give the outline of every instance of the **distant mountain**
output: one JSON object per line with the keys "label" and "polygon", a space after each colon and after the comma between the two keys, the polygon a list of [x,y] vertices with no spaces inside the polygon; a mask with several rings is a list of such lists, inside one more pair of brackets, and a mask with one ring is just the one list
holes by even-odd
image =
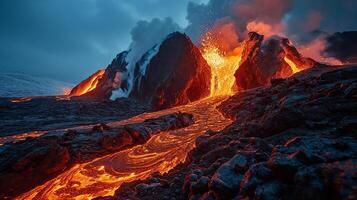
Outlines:
{"label": "distant mountain", "polygon": [[12,97],[35,96],[57,95],[61,95],[70,90],[73,85],[67,83],[46,78],[38,77],[25,74],[17,73],[0,73],[0,97]]}

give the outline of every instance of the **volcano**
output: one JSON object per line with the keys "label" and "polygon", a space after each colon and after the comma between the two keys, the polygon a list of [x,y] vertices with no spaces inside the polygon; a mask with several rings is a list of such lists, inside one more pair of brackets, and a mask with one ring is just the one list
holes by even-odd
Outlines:
{"label": "volcano", "polygon": [[0,199],[7,199],[231,199],[357,199],[357,144],[356,140],[357,120],[357,65],[332,66],[320,63],[301,54],[288,38],[275,36],[270,38],[252,31],[233,49],[224,49],[211,37],[205,37],[203,43],[196,45],[185,33],[173,32],[138,57],[132,49],[119,53],[105,69],[101,69],[74,87],[68,95],[18,98],[0,98],[0,110],[3,114],[0,123],[3,132],[0,138]]}
{"label": "volcano", "polygon": [[[98,99],[107,100],[116,96],[127,97],[144,102],[148,102],[157,109],[168,108],[185,104],[196,101],[209,96],[232,95],[233,91],[249,89],[261,86],[268,86],[272,79],[287,78],[298,72],[319,65],[316,61],[302,56],[287,38],[270,38],[265,41],[264,36],[254,32],[249,33],[247,38],[243,41],[241,51],[238,56],[234,56],[229,58],[219,57],[218,52],[211,54],[210,50],[205,49],[201,50],[193,44],[189,37],[182,33],[176,32],[169,35],[160,45],[156,45],[145,53],[139,60],[134,62],[127,60],[131,51],[125,51],[119,54],[105,70],[100,70],[82,82],[71,91],[71,96],[84,99]],[[218,60],[223,64],[216,64],[210,60]],[[227,73],[228,67],[232,72]]]}

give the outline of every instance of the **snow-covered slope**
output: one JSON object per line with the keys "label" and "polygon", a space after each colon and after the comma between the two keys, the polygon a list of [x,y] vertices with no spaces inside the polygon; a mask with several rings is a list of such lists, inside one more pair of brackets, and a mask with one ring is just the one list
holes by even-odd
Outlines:
{"label": "snow-covered slope", "polygon": [[74,85],[67,83],[46,78],[37,77],[29,75],[18,73],[0,73],[0,97],[12,97],[35,96],[58,95],[64,94],[69,89]]}

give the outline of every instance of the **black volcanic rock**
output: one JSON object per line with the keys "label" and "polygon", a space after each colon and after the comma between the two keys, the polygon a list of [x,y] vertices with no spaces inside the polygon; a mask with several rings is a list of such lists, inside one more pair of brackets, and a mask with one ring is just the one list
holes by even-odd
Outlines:
{"label": "black volcanic rock", "polygon": [[146,120],[141,123],[110,127],[110,126],[103,124],[96,125],[91,128],[80,128],[69,130],[62,130],[49,132],[37,138],[31,138],[15,143],[7,143],[0,148],[0,199],[13,197],[29,190],[47,181],[75,164],[87,162],[95,158],[125,149],[140,144],[145,143],[151,136],[160,132],[182,128],[193,124],[193,115],[184,113],[175,113]]}
{"label": "black volcanic rock", "polygon": [[285,60],[286,57],[294,62],[300,70],[312,67],[315,63],[313,60],[302,57],[295,48],[290,43],[288,39],[282,38],[272,38],[263,43],[264,38],[265,37],[254,32],[250,32],[247,39],[244,42],[242,56],[239,67],[235,74],[237,87],[241,89],[249,89],[270,84],[270,80],[278,78],[286,78],[292,75],[293,71],[289,65]]}
{"label": "black volcanic rock", "polygon": [[205,60],[202,56],[200,51],[191,41],[187,35],[177,32],[169,35],[161,45],[158,52],[151,60],[147,67],[145,75],[136,81],[130,96],[144,102],[151,102],[155,108],[166,108],[186,104],[190,102],[198,100],[209,95],[210,93],[210,83],[211,73],[210,68]]}
{"label": "black volcanic rock", "polygon": [[273,85],[245,91],[236,94],[224,102],[218,107],[224,115],[232,119],[233,123],[222,131],[216,133],[211,131],[196,140],[196,148],[189,153],[186,163],[178,166],[166,174],[152,176],[167,183],[169,187],[161,185],[144,190],[136,190],[136,186],[144,183],[148,185],[154,184],[151,178],[123,184],[117,191],[114,197],[106,197],[102,199],[190,199],[262,199],[266,200],[275,199],[356,199],[357,195],[357,85],[357,66],[342,67],[338,68],[321,65],[306,70],[290,78],[273,81]]}
{"label": "black volcanic rock", "polygon": [[[69,128],[81,125],[92,124],[103,122],[105,123],[129,118],[137,115],[152,110],[150,106],[142,104],[136,101],[127,99],[119,99],[115,101],[93,101],[69,100],[65,97],[33,97],[29,98],[18,98],[14,99],[4,98],[0,98],[0,136],[2,137],[15,135],[37,131],[45,131],[63,128]],[[5,138],[1,138],[0,143],[8,140]]]}

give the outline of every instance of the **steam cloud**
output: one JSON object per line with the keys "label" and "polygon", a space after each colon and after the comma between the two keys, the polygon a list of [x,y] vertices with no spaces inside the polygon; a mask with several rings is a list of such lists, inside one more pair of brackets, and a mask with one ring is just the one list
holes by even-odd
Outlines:
{"label": "steam cloud", "polygon": [[150,49],[155,45],[160,43],[167,35],[175,31],[179,31],[181,30],[178,24],[174,22],[171,18],[166,18],[163,20],[155,18],[150,21],[141,21],[137,22],[136,26],[131,30],[131,35],[132,41],[129,48],[131,51],[129,60],[134,62],[138,61],[143,54]]}

